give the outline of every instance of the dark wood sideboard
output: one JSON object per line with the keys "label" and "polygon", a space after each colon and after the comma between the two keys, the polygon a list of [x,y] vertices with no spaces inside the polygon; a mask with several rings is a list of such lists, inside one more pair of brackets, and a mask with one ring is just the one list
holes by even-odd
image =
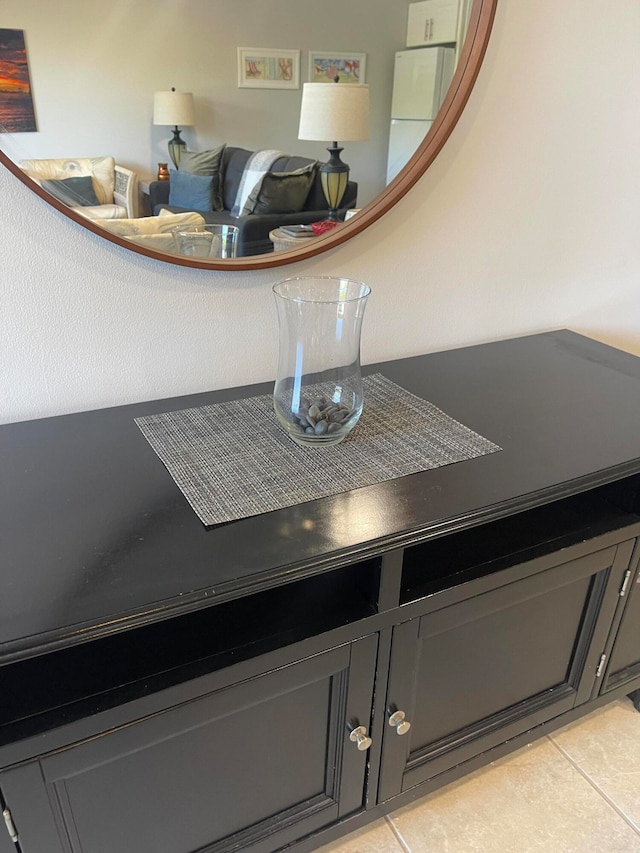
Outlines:
{"label": "dark wood sideboard", "polygon": [[314,849],[640,686],[640,359],[567,331],[560,331],[369,366],[502,447],[492,454],[209,529],[202,525],[134,423],[134,417],[269,392],[270,385],[253,386],[0,426],[0,793],[8,831],[0,826],[0,853],[268,853],[288,847],[297,853]]}

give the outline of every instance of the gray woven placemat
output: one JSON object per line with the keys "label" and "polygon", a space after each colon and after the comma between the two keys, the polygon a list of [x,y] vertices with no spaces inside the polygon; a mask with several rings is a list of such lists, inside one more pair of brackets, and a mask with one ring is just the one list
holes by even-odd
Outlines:
{"label": "gray woven placemat", "polygon": [[340,444],[324,448],[301,448],[289,439],[274,415],[271,394],[262,396],[137,418],[135,422],[160,458],[202,522],[209,526],[274,510],[498,451],[499,447],[453,419],[432,404],[410,393],[379,373],[363,379],[365,404],[361,419],[351,434]]}

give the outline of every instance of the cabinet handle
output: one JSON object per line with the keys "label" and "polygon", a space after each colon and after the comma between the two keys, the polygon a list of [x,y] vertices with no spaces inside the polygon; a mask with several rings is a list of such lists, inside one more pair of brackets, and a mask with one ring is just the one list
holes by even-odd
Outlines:
{"label": "cabinet handle", "polygon": [[367,734],[367,728],[361,725],[352,730],[349,737],[350,741],[355,742],[359,751],[366,751],[371,746],[372,742],[371,738]]}
{"label": "cabinet handle", "polygon": [[398,710],[389,716],[388,722],[390,726],[395,727],[397,735],[404,735],[410,730],[411,726],[410,722],[405,719],[405,712]]}
{"label": "cabinet handle", "polygon": [[625,572],[625,573],[621,589],[620,590],[619,597],[624,597],[626,593],[631,575],[632,573],[630,569]]}

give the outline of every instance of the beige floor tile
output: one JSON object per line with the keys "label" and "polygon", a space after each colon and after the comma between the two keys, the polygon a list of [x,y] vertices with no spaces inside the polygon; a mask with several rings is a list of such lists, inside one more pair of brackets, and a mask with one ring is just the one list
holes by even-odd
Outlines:
{"label": "beige floor tile", "polygon": [[640,836],[622,819],[549,740],[543,739],[393,814],[391,820],[412,853],[596,853],[640,853]]}
{"label": "beige floor tile", "polygon": [[324,846],[315,853],[403,853],[403,849],[392,831],[384,820],[378,820],[365,828],[355,831],[339,841]]}
{"label": "beige floor tile", "polygon": [[615,805],[640,830],[640,714],[629,700],[625,698],[595,711],[587,717],[552,734],[551,739],[563,752]]}

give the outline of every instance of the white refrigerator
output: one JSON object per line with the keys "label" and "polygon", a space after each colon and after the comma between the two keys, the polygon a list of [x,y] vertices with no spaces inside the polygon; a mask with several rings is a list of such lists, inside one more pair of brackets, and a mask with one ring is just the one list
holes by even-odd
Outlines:
{"label": "white refrigerator", "polygon": [[451,82],[454,69],[455,51],[454,47],[427,47],[396,52],[387,169],[387,184],[391,181],[407,163],[425,137],[435,118]]}

